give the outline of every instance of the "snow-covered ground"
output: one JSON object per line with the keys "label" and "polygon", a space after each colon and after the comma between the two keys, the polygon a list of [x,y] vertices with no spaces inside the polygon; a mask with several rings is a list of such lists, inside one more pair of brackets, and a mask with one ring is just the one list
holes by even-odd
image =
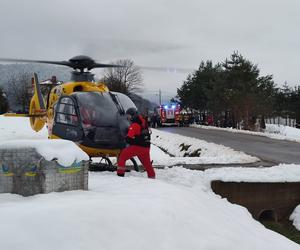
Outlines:
{"label": "snow-covered ground", "polygon": [[[226,168],[203,171],[188,170],[180,167],[161,169],[157,169],[157,179],[146,179],[146,173],[129,172],[123,179],[110,172],[90,173],[89,184],[89,191],[73,191],[38,195],[27,197],[9,194],[0,194],[0,212],[1,216],[0,231],[0,249],[19,250],[51,249],[62,250],[96,249],[115,250],[156,249],[177,250],[188,249],[245,250],[249,249],[280,250],[299,249],[299,245],[276,233],[267,229],[261,224],[254,220],[246,208],[232,204],[212,192],[209,181],[216,179],[240,181],[249,180],[273,181],[274,179],[282,181],[300,181],[300,165],[281,165],[276,167],[265,169]],[[0,140],[31,139],[45,139],[45,130],[38,134],[34,132],[19,118],[0,118]],[[300,210],[299,205],[292,215],[294,224],[300,231]],[[158,148],[154,147],[152,152],[156,157],[165,156]]]}
{"label": "snow-covered ground", "polygon": [[[259,160],[258,158],[247,155],[242,152],[235,151],[230,148],[196,139],[168,133],[153,129],[152,143],[156,144],[151,146],[151,155],[154,165],[167,166],[182,164],[216,164],[245,163],[251,163]],[[8,117],[0,116],[0,142],[5,145],[6,141],[15,140],[45,140],[49,137],[45,126],[40,132],[36,133],[31,129],[28,118],[20,117]],[[201,149],[200,157],[183,157],[183,153],[187,151],[180,151],[179,145],[183,143],[191,145],[188,151]],[[159,149],[155,145],[165,149],[170,153],[177,157],[171,157]]]}
{"label": "snow-covered ground", "polygon": [[29,119],[24,117],[10,117],[0,116],[0,141],[3,142],[9,140],[23,140],[30,139],[28,140],[35,139],[47,139],[48,137],[47,130],[45,126],[41,131],[37,133],[32,130],[30,126]]}
{"label": "snow-covered ground", "polygon": [[300,129],[299,129],[292,127],[280,125],[272,124],[266,124],[266,128],[264,132],[258,132],[228,128],[222,128],[211,126],[206,126],[202,125],[192,124],[191,127],[201,128],[206,129],[211,129],[227,131],[235,133],[240,133],[256,135],[263,136],[275,139],[282,140],[288,140],[293,141],[300,142]]}
{"label": "snow-covered ground", "polygon": [[[153,144],[163,149],[170,154],[176,156],[168,160],[170,162],[164,162],[164,165],[177,163],[188,164],[212,164],[245,163],[249,163],[259,161],[259,159],[255,157],[250,156],[242,152],[233,150],[233,149],[220,145],[219,145],[194,138],[179,135],[172,133],[161,131],[156,129],[152,129],[152,135],[151,140]],[[184,157],[184,155],[190,155],[194,153],[199,154],[199,157]]]}
{"label": "snow-covered ground", "polygon": [[300,231],[300,205],[298,205],[295,209],[290,217],[290,220],[293,221],[293,224],[297,229],[298,230]]}
{"label": "snow-covered ground", "polygon": [[280,139],[282,138],[286,140],[288,140],[300,142],[300,129],[299,129],[292,127],[280,125],[272,124],[266,124],[266,128],[265,133],[272,138]]}
{"label": "snow-covered ground", "polygon": [[101,249],[112,250],[168,249],[173,250],[191,249],[242,250],[264,249],[277,250],[299,249],[299,245],[276,233],[267,229],[261,224],[253,219],[247,210],[240,206],[229,203],[226,199],[222,199],[211,191],[205,172],[189,170],[177,167],[165,170],[157,170],[157,180],[148,180],[145,173],[128,173],[126,178],[119,178],[113,172],[90,173],[89,191],[76,191],[38,195],[25,198],[17,195],[5,194],[0,194],[0,210],[1,214],[0,235],[0,249],[19,250],[53,250]]}

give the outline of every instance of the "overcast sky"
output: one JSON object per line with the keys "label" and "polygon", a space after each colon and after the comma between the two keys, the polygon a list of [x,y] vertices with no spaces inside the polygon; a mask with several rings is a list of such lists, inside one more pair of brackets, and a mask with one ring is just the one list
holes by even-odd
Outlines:
{"label": "overcast sky", "polygon": [[[211,59],[214,63],[222,61],[230,56],[236,49],[245,57],[258,65],[263,75],[272,74],[277,85],[282,85],[285,80],[292,86],[300,83],[299,59],[300,55],[300,0],[294,0],[183,0],[51,0],[0,0],[0,57],[32,59],[59,60],[64,60],[76,55],[84,54],[105,63],[124,58],[133,59],[137,65],[150,66],[175,67],[197,69],[201,60]],[[176,93],[176,88],[181,85],[188,74],[144,71],[145,92],[153,95],[162,89],[162,95],[171,95]]]}

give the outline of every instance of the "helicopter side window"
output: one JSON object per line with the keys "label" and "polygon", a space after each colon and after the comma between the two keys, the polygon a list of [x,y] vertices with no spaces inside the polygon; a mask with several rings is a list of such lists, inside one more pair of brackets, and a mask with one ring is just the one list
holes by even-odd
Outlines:
{"label": "helicopter side window", "polygon": [[61,99],[56,109],[56,122],[73,126],[78,126],[78,116],[77,116],[74,102],[71,98],[67,97],[65,97]]}
{"label": "helicopter side window", "polygon": [[74,102],[71,98],[67,97],[63,97],[60,101],[60,103],[72,105],[74,105]]}
{"label": "helicopter side window", "polygon": [[75,115],[76,117],[76,112],[75,107],[74,105],[66,104],[60,104],[57,111],[58,112],[70,115]]}

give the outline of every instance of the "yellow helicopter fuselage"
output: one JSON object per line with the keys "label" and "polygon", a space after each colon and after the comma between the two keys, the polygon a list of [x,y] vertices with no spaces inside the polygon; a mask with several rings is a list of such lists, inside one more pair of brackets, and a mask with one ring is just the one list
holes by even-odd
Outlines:
{"label": "yellow helicopter fuselage", "polygon": [[[50,92],[47,100],[43,100],[45,99],[38,96],[41,96],[36,76],[33,81],[34,87],[35,89],[34,94],[31,100],[29,113],[30,121],[31,126],[34,131],[38,132],[43,128],[46,123],[47,126],[49,139],[63,139],[52,133],[52,130],[54,122],[54,107],[58,100],[62,96],[67,96],[72,94],[75,92],[108,92],[109,90],[105,84],[97,82],[69,82],[53,87]],[[120,153],[120,149],[107,149],[95,148],[82,145],[79,143],[77,143],[80,148],[84,151],[91,157],[116,156]]]}
{"label": "yellow helicopter fuselage", "polygon": [[[97,68],[119,68],[125,66],[119,65],[98,63],[89,56],[81,55],[72,57],[68,60],[60,61],[17,59],[0,58],[0,61],[10,62],[33,63],[39,63],[64,66],[72,68],[71,77],[71,81],[63,84],[57,84],[56,81],[51,81],[51,85],[39,84],[36,73],[32,79],[32,83],[34,88],[34,94],[30,101],[29,114],[22,115],[30,118],[30,124],[33,130],[37,132],[41,130],[46,124],[48,129],[49,139],[65,139],[74,141],[79,146],[91,157],[98,156],[117,156],[121,148],[125,147],[124,135],[129,125],[125,115],[125,111],[132,106],[135,107],[134,103],[127,97],[122,96],[121,93],[114,93],[109,91],[105,84],[95,82],[93,75],[90,70]],[[95,107],[94,114],[90,128],[85,121],[85,111],[91,110]],[[68,106],[75,114],[71,114],[61,110],[64,106]],[[63,103],[63,99],[73,101],[73,105]],[[45,87],[45,92],[40,90]],[[76,120],[71,122],[71,118]],[[120,103],[122,98],[123,104]],[[80,107],[79,102],[83,105]]]}

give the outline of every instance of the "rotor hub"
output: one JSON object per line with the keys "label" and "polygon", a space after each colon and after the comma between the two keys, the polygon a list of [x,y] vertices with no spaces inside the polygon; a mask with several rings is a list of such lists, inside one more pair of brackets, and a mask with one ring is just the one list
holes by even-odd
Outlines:
{"label": "rotor hub", "polygon": [[77,56],[76,56],[70,59],[69,60],[69,66],[76,70],[77,69],[81,71],[84,71],[84,69],[90,70],[90,69],[94,68],[95,64],[95,61],[91,58],[87,56],[81,55]]}

